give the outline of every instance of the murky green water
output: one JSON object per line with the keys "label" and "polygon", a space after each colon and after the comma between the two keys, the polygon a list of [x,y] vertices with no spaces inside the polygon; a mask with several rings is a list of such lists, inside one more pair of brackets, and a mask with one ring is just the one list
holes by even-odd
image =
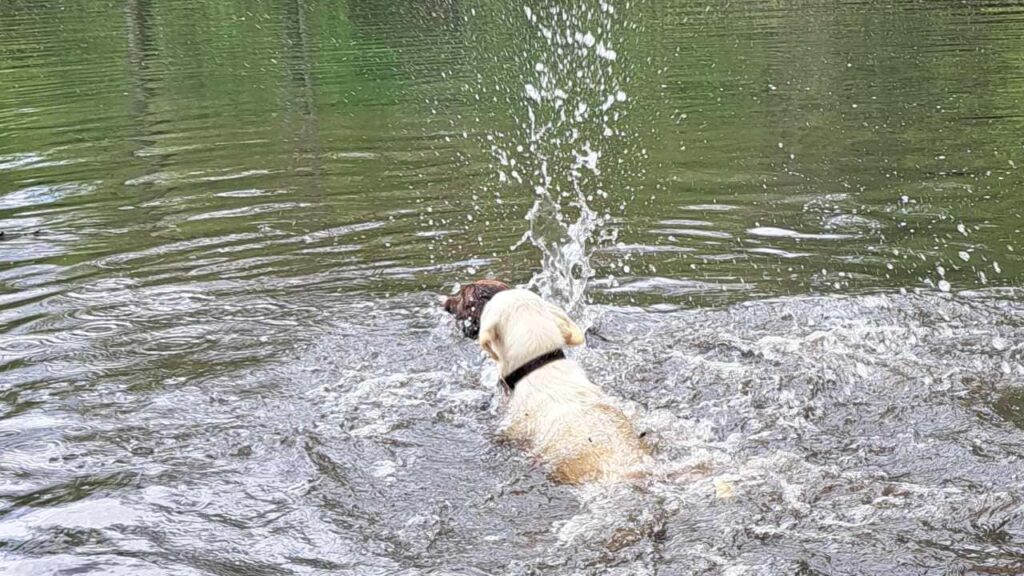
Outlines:
{"label": "murky green water", "polygon": [[[7,235],[42,230],[41,236],[6,240],[4,260],[17,262],[19,282],[53,285],[56,279],[122,275],[149,284],[189,275],[190,280],[303,278],[306,291],[439,289],[476,272],[526,280],[539,261],[530,246],[508,253],[523,230],[532,184],[500,186],[487,137],[515,129],[523,115],[524,87],[541,46],[518,8],[456,3],[256,3],[142,2],[4,3],[0,20],[3,228]],[[606,199],[595,204],[621,218],[619,244],[598,260],[598,276],[614,274],[625,284],[651,276],[688,282],[634,285],[659,297],[727,292],[736,297],[936,286],[944,275],[954,290],[1020,282],[1024,40],[1018,32],[1024,15],[1011,4],[815,5],[738,4],[725,7],[649,2],[619,8],[616,23],[621,88],[630,98],[622,133],[604,149]]]}
{"label": "murky green water", "polygon": [[[1024,7],[1014,2],[810,3],[744,2],[700,4],[658,1],[565,3],[565,13],[496,2],[104,0],[0,1],[0,568],[19,574],[236,574],[603,573],[857,574],[1016,573],[1022,569],[1024,327],[1019,285],[1024,275]],[[434,307],[432,297],[482,274],[525,283],[542,267],[536,246],[522,242],[543,156],[551,178],[548,194],[579,184],[599,222],[589,245],[594,274],[588,293],[603,338],[581,356],[594,378],[625,398],[661,440],[664,460],[705,469],[738,485],[737,502],[717,503],[708,483],[653,489],[627,506],[550,485],[524,456],[493,440],[498,411],[492,374]],[[555,70],[577,120],[543,132],[563,111],[530,104],[541,70]],[[552,53],[546,30],[597,51],[582,34],[591,30],[616,53],[596,60]],[[585,141],[600,153],[600,173],[573,164]],[[604,537],[621,527],[639,536],[610,553]],[[567,223],[580,213],[565,197]]]}

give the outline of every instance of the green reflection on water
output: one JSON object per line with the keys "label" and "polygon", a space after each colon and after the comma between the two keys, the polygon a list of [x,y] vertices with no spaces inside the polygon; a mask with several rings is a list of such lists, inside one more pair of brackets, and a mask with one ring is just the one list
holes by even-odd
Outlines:
{"label": "green reflection on water", "polygon": [[[145,283],[252,281],[261,289],[388,292],[433,289],[483,273],[525,282],[540,261],[531,246],[509,249],[524,232],[535,181],[500,183],[488,138],[521,143],[525,108],[524,86],[546,47],[519,7],[496,2],[150,1],[4,2],[0,9],[0,225],[10,235],[42,228],[44,234],[11,238],[0,249],[14,266],[56,265],[65,279],[124,274]],[[676,2],[619,4],[612,26],[618,58],[612,80],[630,96],[615,137],[601,143],[603,175],[589,184],[609,192],[592,206],[613,219],[622,246],[607,245],[596,257],[598,279],[614,275],[628,290],[594,293],[600,299],[717,301],[776,295],[939,286],[943,274],[954,290],[1019,283],[1024,73],[1024,11],[1009,5],[938,2],[893,5],[765,2],[707,6]]]}

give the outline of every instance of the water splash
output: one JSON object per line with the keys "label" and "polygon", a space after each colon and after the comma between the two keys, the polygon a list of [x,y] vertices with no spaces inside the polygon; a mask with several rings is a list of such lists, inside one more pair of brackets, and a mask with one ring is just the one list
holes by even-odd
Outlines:
{"label": "water splash", "polygon": [[[491,143],[491,152],[497,163],[499,180],[533,189],[533,202],[525,217],[530,226],[513,249],[528,242],[541,252],[541,269],[531,279],[530,286],[579,317],[583,313],[588,282],[596,275],[591,258],[596,247],[616,239],[618,232],[612,225],[611,208],[596,208],[608,199],[606,165],[611,147],[627,136],[620,127],[629,99],[625,90],[626,78],[614,39],[621,23],[615,6],[602,0],[586,0],[568,5],[552,2],[524,6],[519,18],[525,18],[530,32],[522,65],[526,79],[516,102],[524,108],[516,131]],[[616,209],[625,210],[624,200]]]}

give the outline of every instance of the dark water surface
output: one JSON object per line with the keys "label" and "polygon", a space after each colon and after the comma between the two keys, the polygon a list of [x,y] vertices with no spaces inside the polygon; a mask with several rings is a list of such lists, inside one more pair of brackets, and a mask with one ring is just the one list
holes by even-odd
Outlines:
{"label": "dark water surface", "polygon": [[[1024,572],[1024,264],[1024,7],[1015,2],[613,2],[523,3],[257,0],[4,0],[0,10],[0,574],[281,574],[1019,574]],[[658,443],[660,478],[641,488],[568,488],[551,484],[525,455],[495,438],[501,404],[493,372],[436,307],[436,295],[482,274],[524,283],[542,270],[536,245],[519,239],[580,219],[577,190],[597,218],[580,266],[593,266],[587,313],[598,331],[578,356],[595,381],[614,392]],[[532,203],[550,200],[565,210],[565,221],[525,219]],[[561,105],[545,89],[565,90]]]}

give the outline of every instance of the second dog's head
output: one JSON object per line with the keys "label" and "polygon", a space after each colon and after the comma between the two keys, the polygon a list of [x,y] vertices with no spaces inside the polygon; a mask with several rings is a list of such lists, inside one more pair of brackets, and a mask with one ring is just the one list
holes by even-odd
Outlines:
{"label": "second dog's head", "polygon": [[544,300],[532,292],[522,289],[509,289],[496,294],[491,298],[480,319],[479,344],[499,366],[502,374],[515,369],[536,357],[563,347],[583,344],[584,336],[582,331],[561,308]]}
{"label": "second dog's head", "polygon": [[445,311],[454,316],[458,325],[465,336],[473,339],[477,338],[479,332],[481,315],[486,304],[498,293],[509,289],[508,285],[498,280],[485,279],[462,285],[456,294],[446,299],[443,305]]}

